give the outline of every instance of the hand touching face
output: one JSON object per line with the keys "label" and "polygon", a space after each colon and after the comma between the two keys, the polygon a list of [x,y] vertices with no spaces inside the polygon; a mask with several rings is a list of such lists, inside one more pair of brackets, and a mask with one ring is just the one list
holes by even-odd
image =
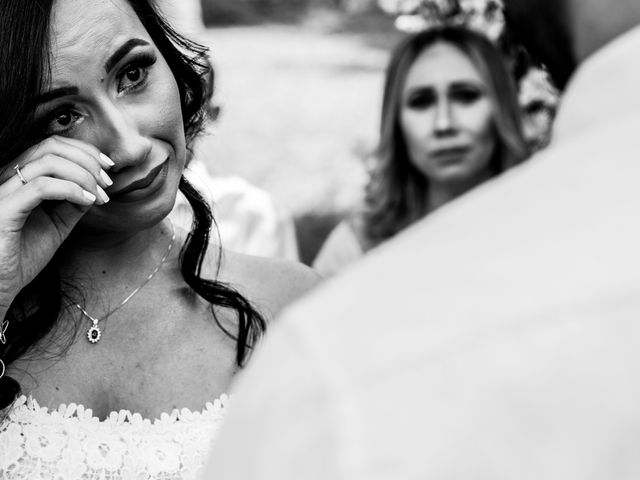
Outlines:
{"label": "hand touching face", "polygon": [[81,221],[84,227],[104,230],[137,229],[156,223],[172,209],[185,158],[185,139],[179,93],[174,77],[165,60],[127,1],[123,0],[59,0],[54,4],[50,44],[51,79],[38,99],[37,122],[43,135],[53,134],[86,142],[108,155],[116,163],[109,172],[114,184],[105,189],[111,200],[108,204],[91,209]]}

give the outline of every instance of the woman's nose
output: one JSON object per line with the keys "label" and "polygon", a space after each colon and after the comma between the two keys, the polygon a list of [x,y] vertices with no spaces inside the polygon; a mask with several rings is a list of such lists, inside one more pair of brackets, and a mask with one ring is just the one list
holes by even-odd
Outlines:
{"label": "woman's nose", "polygon": [[108,155],[115,164],[110,171],[116,172],[143,163],[151,152],[152,146],[151,140],[142,133],[139,127],[141,123],[125,109],[120,108],[116,105],[109,105],[103,111],[103,119],[101,131],[101,139],[102,151]]}
{"label": "woman's nose", "polygon": [[443,101],[439,101],[437,107],[434,122],[434,133],[438,136],[442,136],[450,134],[454,131],[454,120],[452,116],[451,106],[449,102]]}

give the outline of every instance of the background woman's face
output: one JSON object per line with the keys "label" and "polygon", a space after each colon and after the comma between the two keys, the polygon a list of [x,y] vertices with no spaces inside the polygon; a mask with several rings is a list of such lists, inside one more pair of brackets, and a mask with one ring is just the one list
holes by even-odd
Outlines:
{"label": "background woman's face", "polygon": [[487,174],[492,155],[496,148],[493,117],[494,113],[485,82],[473,64],[460,49],[447,43],[440,42],[429,47],[420,54],[410,68],[401,94],[400,123],[411,163],[434,184],[467,183]]}
{"label": "background woman's face", "polygon": [[57,0],[52,11],[51,56],[51,79],[41,96],[36,115],[44,133],[72,137],[94,145],[114,161],[115,165],[109,172],[114,184],[106,190],[111,200],[108,204],[92,208],[82,221],[83,226],[105,230],[117,230],[146,227],[155,224],[170,211],[173,205],[185,159],[185,139],[179,93],[175,79],[161,54],[127,1],[123,0]]}

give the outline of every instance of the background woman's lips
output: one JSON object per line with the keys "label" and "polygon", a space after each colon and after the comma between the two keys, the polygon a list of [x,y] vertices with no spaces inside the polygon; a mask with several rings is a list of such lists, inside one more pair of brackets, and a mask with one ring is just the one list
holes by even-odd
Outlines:
{"label": "background woman's lips", "polygon": [[432,152],[431,157],[433,159],[438,163],[442,165],[455,164],[461,161],[469,150],[469,148],[465,147],[458,147],[454,148],[442,149]]}
{"label": "background woman's lips", "polygon": [[436,157],[442,156],[446,156],[457,155],[465,153],[469,150],[469,147],[464,147],[456,147],[446,148],[435,150],[431,153],[431,156]]}
{"label": "background woman's lips", "polygon": [[136,190],[144,188],[151,184],[166,164],[168,160],[164,160],[166,161],[154,168],[144,177],[129,184],[123,188],[115,192],[110,192],[110,196],[117,196],[129,193]]}

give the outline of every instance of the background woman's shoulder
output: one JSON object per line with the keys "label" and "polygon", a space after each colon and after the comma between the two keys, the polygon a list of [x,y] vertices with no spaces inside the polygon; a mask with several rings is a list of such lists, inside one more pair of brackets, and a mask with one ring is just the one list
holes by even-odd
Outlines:
{"label": "background woman's shoulder", "polygon": [[[319,275],[310,268],[302,264],[294,261],[247,255],[223,249],[221,259],[218,280],[230,285],[244,295],[270,320],[286,306],[301,297],[319,283],[320,279]],[[213,257],[218,255],[209,255],[208,268],[215,267],[217,263]],[[215,275],[215,270],[210,270],[206,276]]]}

